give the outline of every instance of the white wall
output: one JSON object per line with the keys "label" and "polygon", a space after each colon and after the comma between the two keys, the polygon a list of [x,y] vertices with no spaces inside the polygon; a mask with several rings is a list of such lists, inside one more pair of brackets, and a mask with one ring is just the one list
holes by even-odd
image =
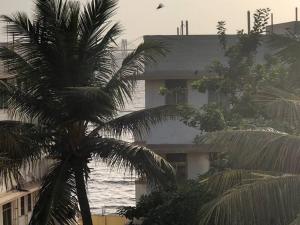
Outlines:
{"label": "white wall", "polygon": [[149,193],[148,190],[146,182],[145,183],[141,183],[140,181],[140,183],[136,182],[135,187],[135,194],[136,202],[139,202],[140,198],[144,195],[147,195]]}
{"label": "white wall", "polygon": [[3,120],[8,120],[9,119],[7,114],[6,111],[7,110],[0,109],[0,121]]}
{"label": "white wall", "polygon": [[[179,121],[170,120],[159,124],[153,127],[150,132],[145,138],[146,144],[193,144],[193,141],[196,135],[199,134],[199,130],[189,127],[185,125]],[[159,93],[160,87],[164,87],[164,80],[147,80],[145,84],[145,104],[146,108],[150,108],[165,105],[165,97]],[[197,108],[201,107],[202,105],[207,104],[208,100],[208,93],[200,93],[196,90],[191,89],[191,85],[192,81],[188,81],[188,104]]]}
{"label": "white wall", "polygon": [[188,175],[188,179],[194,179],[198,177],[198,176],[206,173],[207,172],[208,172],[210,166],[209,155],[208,153],[188,153],[187,156],[187,164],[188,168],[187,169]]}

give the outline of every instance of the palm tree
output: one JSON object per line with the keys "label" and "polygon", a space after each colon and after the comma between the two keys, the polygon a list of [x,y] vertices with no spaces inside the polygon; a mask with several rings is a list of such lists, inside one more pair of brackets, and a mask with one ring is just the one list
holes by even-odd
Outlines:
{"label": "palm tree", "polygon": [[[11,177],[19,180],[19,171],[24,163],[33,167],[35,163],[45,157],[52,160],[52,167],[44,178],[37,203],[34,209],[30,224],[34,225],[71,224],[76,222],[75,215],[78,203],[84,225],[92,225],[91,215],[86,188],[90,172],[89,163],[92,159],[103,160],[111,167],[124,167],[146,177],[148,181],[157,184],[164,184],[173,179],[173,169],[165,160],[148,149],[119,140],[120,135],[126,133],[140,135],[148,131],[150,126],[175,116],[172,105],[139,111],[118,117],[118,112],[124,108],[126,102],[131,100],[137,77],[142,71],[144,64],[154,62],[156,57],[166,52],[158,43],[145,43],[140,45],[124,59],[119,68],[113,54],[116,39],[121,33],[120,24],[111,22],[111,18],[116,9],[116,0],[93,0],[85,5],[83,10],[78,1],[58,0],[36,0],[34,13],[31,20],[26,14],[19,12],[9,16],[2,16],[2,20],[8,23],[8,34],[14,37],[14,42],[0,48],[0,56],[13,80],[1,81],[1,92],[8,97],[8,107],[10,115],[19,119],[19,121],[0,121],[1,160],[0,174],[7,183]],[[114,138],[108,138],[100,134],[104,132],[108,133]]]}
{"label": "palm tree", "polygon": [[[277,88],[264,85],[259,90],[255,97],[256,101],[273,121],[278,121],[287,125],[297,132],[290,134],[278,131],[271,128],[259,128],[252,130],[228,130],[208,133],[198,137],[197,143],[205,146],[212,151],[218,151],[222,153],[221,161],[224,168],[210,177],[206,178],[203,182],[207,187],[210,192],[214,193],[217,197],[200,209],[201,213],[200,224],[219,225],[296,225],[300,224],[300,149],[300,137],[298,132],[300,127],[300,97],[296,91],[286,90],[282,88]],[[286,54],[291,47],[296,42],[291,40],[286,47],[282,47],[279,52]],[[291,53],[286,59],[288,64],[292,57],[298,57],[299,53],[295,54],[296,49],[294,45]],[[291,80],[292,85],[283,86],[290,87],[295,84],[295,80]],[[294,58],[292,62],[300,59]],[[298,41],[297,50],[300,46]]]}

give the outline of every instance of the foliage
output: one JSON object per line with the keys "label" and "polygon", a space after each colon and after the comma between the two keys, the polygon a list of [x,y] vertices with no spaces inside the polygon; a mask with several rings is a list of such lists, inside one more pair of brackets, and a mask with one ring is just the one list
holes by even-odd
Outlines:
{"label": "foliage", "polygon": [[136,207],[125,207],[120,210],[120,214],[125,216],[132,221],[131,224],[134,224],[134,219],[143,219],[142,225],[158,224],[156,225],[196,225],[199,223],[198,212],[202,205],[209,201],[213,196],[206,192],[203,185],[198,181],[191,180],[176,190],[172,190],[160,192],[154,192],[146,196],[143,196],[139,202]]}
{"label": "foliage", "polygon": [[188,107],[178,107],[179,110],[181,110],[181,121],[182,121],[187,125],[198,129],[202,131],[209,132],[213,131],[222,130],[226,128],[226,123],[224,118],[223,113],[219,108],[219,107],[214,104],[209,104],[211,105],[205,105],[198,110],[194,108]]}
{"label": "foliage", "polygon": [[228,46],[227,41],[225,23],[224,21],[219,22],[217,27],[220,43],[225,52],[224,54],[227,59],[227,63],[223,64],[217,60],[210,66],[210,72],[214,73],[217,77],[212,77],[212,82],[210,82],[210,78],[207,77],[200,81],[199,86],[200,91],[206,90],[209,87],[214,88],[208,85],[214,83],[215,87],[214,91],[218,90],[225,94],[235,95],[238,91],[244,91],[245,87],[256,83],[256,76],[252,74],[252,72],[254,65],[254,59],[258,47],[263,43],[263,32],[265,32],[265,28],[269,15],[269,9],[258,9],[254,15],[254,24],[250,33],[248,34],[241,30],[237,32],[237,43],[230,46]]}
{"label": "foliage", "polygon": [[[263,225],[286,225],[299,224],[300,201],[299,196],[300,179],[299,154],[300,145],[299,138],[299,99],[298,86],[299,78],[295,63],[299,58],[299,43],[291,37],[278,37],[281,44],[279,49],[276,53],[277,66],[268,67],[268,64],[256,67],[263,76],[262,81],[256,88],[255,92],[249,94],[249,98],[246,102],[253,102],[249,105],[256,105],[263,113],[264,117],[248,118],[240,118],[244,127],[238,126],[234,129],[212,132],[199,135],[196,140],[196,144],[208,146],[209,151],[218,152],[214,158],[212,175],[207,177],[203,182],[211,192],[218,196],[202,207],[199,216],[201,225],[236,225],[240,224]],[[237,111],[242,110],[237,107]]]}
{"label": "foliage", "polygon": [[[286,64],[280,59],[279,55],[273,55],[265,54],[263,63],[257,63],[256,57],[262,57],[257,55],[257,51],[261,45],[270,43],[269,38],[262,34],[266,31],[266,27],[269,16],[269,9],[258,9],[254,15],[254,24],[249,34],[245,34],[243,30],[237,32],[237,39],[236,44],[228,45],[226,30],[224,21],[220,21],[217,26],[218,34],[221,47],[224,49],[224,55],[227,60],[225,64],[218,61],[213,61],[209,68],[210,75],[202,78],[194,82],[191,86],[201,92],[205,92],[208,90],[209,95],[213,93],[217,97],[210,99],[212,103],[217,105],[222,113],[226,122],[227,126],[235,129],[249,127],[270,126],[286,131],[297,133],[297,129],[290,127],[286,124],[279,124],[271,119],[269,115],[263,110],[264,106],[256,104],[255,95],[257,95],[258,90],[267,85],[280,88],[286,87],[289,74]],[[195,115],[189,114],[190,117],[198,118],[196,112]]]}
{"label": "foliage", "polygon": [[[78,1],[58,0],[36,0],[32,17],[28,17],[25,13],[18,12],[10,16],[1,16],[2,20],[8,23],[8,35],[14,36],[14,42],[0,48],[0,59],[6,67],[13,80],[0,82],[1,92],[8,97],[8,110],[12,118],[19,119],[21,122],[5,121],[0,122],[1,147],[0,152],[0,175],[6,180],[20,179],[20,169],[24,164],[29,165],[46,158],[55,162],[43,181],[38,201],[34,209],[30,224],[48,225],[55,224],[76,224],[75,216],[78,210],[76,206],[79,204],[84,225],[92,225],[89,203],[86,190],[90,172],[89,163],[92,159],[104,161],[111,167],[124,167],[130,171],[135,170],[138,175],[146,176],[153,185],[168,184],[173,181],[174,173],[172,166],[162,158],[146,148],[118,140],[123,133],[140,134],[148,131],[150,126],[167,119],[173,119],[178,115],[172,106],[168,106],[139,111],[123,116],[117,116],[119,111],[123,109],[126,102],[131,100],[136,83],[136,79],[143,70],[144,64],[156,62],[157,57],[165,55],[165,49],[161,43],[142,43],[123,60],[122,65],[118,66],[114,58],[115,42],[121,32],[120,24],[112,24],[111,17],[115,13],[117,1],[113,0],[91,0],[82,7]],[[112,138],[106,138],[103,134],[110,134]]]}

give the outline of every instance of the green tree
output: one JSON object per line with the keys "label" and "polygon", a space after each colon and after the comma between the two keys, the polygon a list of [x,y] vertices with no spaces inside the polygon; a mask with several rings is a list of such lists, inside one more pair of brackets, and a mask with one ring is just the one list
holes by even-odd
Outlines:
{"label": "green tree", "polygon": [[[148,131],[150,126],[166,119],[173,119],[175,115],[172,106],[167,106],[138,111],[118,118],[118,112],[123,109],[126,102],[131,100],[136,83],[136,78],[142,71],[144,64],[154,62],[156,56],[163,55],[165,51],[159,43],[143,43],[125,58],[120,67],[117,66],[113,53],[116,39],[121,33],[120,24],[111,22],[111,17],[116,12],[116,0],[92,0],[82,8],[78,1],[58,0],[36,0],[35,9],[31,20],[25,13],[19,12],[12,15],[0,17],[8,24],[8,34],[14,37],[14,42],[0,48],[0,58],[14,80],[7,82],[1,80],[1,90],[8,98],[8,107],[11,117],[16,116],[21,121],[0,121],[1,160],[0,174],[7,183],[12,176],[18,181],[20,168],[26,163],[31,168],[42,158],[49,158],[54,162],[43,182],[30,224],[34,225],[67,224],[74,224],[78,202],[84,225],[92,225],[91,214],[86,190],[90,172],[89,163],[92,159],[103,160],[111,167],[124,167],[146,177],[148,181],[157,184],[165,184],[173,180],[173,169],[165,160],[148,149],[125,142],[118,139],[123,133],[141,134]],[[113,138],[108,138],[101,133],[110,134]]]}
{"label": "green tree", "polygon": [[[261,49],[262,45],[270,47],[275,44],[273,36],[269,34],[265,35],[267,22],[269,18],[269,9],[258,9],[253,16],[254,24],[249,34],[241,30],[237,32],[235,43],[231,44],[228,43],[226,32],[226,23],[222,21],[218,23],[217,27],[220,44],[224,51],[225,63],[215,60],[208,68],[210,75],[194,82],[192,86],[200,92],[204,92],[208,91],[213,94],[211,101],[216,107],[223,114],[227,127],[233,127],[236,129],[240,127],[247,127],[262,126],[262,124],[269,125],[274,122],[262,109],[255,104],[254,96],[260,86],[267,84],[280,88],[287,86],[286,80],[290,77],[290,73],[286,63],[281,60],[280,54],[275,54],[265,53],[262,60]],[[187,111],[188,116],[195,119],[194,124],[200,122],[197,112],[193,115]],[[278,128],[289,131],[291,130],[282,124],[272,124]],[[279,41],[276,41],[277,45],[279,45]]]}
{"label": "green tree", "polygon": [[[197,143],[208,145],[210,150],[220,152],[219,162],[222,161],[222,168],[205,180],[208,189],[218,196],[202,207],[200,213],[200,224],[219,225],[236,225],[240,224],[263,225],[293,225],[300,224],[300,196],[299,192],[300,184],[300,168],[299,164],[300,152],[300,136],[294,132],[289,133],[275,130],[274,126],[251,129],[217,131],[198,136]],[[289,127],[290,131],[299,130],[300,106],[300,97],[298,92],[299,72],[296,68],[295,62],[299,61],[299,42],[287,37],[277,37],[285,40],[285,44],[281,43],[277,54],[292,73],[287,74],[294,78],[284,80],[284,84],[271,86],[264,83],[253,96],[254,103],[264,111],[273,122]]]}
{"label": "green tree", "polygon": [[142,220],[142,225],[197,225],[199,222],[199,215],[198,217],[199,208],[212,199],[213,196],[208,193],[203,185],[197,180],[190,180],[183,184],[177,188],[179,189],[162,191],[158,192],[154,192],[146,196],[143,196],[139,202],[136,207],[126,207],[120,210],[120,213],[126,217],[131,220],[131,224],[135,224],[136,219]]}

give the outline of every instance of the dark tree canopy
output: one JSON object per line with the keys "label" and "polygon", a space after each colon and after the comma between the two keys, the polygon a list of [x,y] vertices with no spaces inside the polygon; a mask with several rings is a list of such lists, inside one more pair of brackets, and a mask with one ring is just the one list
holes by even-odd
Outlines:
{"label": "dark tree canopy", "polygon": [[117,0],[90,0],[83,7],[79,1],[61,0],[36,0],[33,13],[29,16],[22,12],[1,16],[2,21],[7,22],[8,35],[13,36],[14,41],[5,46],[0,47],[0,59],[4,64],[11,79],[7,81],[1,81],[1,93],[7,96],[10,116],[18,118],[21,122],[1,121],[0,126],[1,145],[0,156],[0,174],[5,180],[13,176],[17,181],[20,177],[18,172],[25,163],[31,165],[45,157],[53,162],[43,182],[30,224],[38,225],[71,224],[75,223],[78,202],[84,225],[92,225],[91,216],[86,190],[90,172],[89,163],[92,159],[102,160],[112,167],[124,167],[146,177],[148,181],[157,184],[166,184],[173,180],[173,168],[162,158],[146,148],[118,140],[123,133],[139,135],[149,131],[150,126],[166,119],[173,119],[176,115],[173,106],[167,106],[138,111],[124,116],[118,116],[120,110],[124,109],[125,103],[131,100],[136,83],[136,79],[142,71],[145,63],[154,63],[157,57],[165,55],[165,50],[161,43],[143,43],[126,56],[121,65],[117,64],[115,58],[116,42],[121,33],[120,24],[112,22],[111,18],[116,12]]}

